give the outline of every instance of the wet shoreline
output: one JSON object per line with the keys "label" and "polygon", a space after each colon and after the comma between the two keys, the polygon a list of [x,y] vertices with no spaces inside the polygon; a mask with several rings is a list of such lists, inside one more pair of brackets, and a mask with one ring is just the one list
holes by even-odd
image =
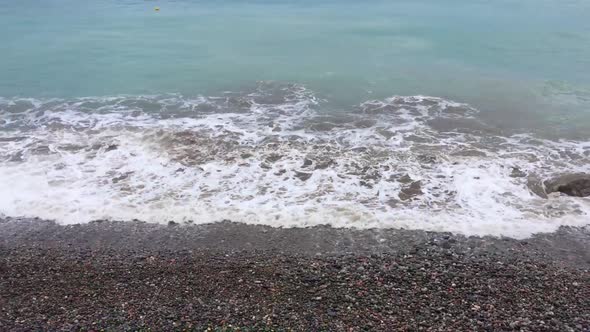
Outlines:
{"label": "wet shoreline", "polygon": [[540,233],[526,239],[487,236],[483,237],[458,235],[446,232],[437,232],[391,228],[373,229],[335,228],[328,225],[309,227],[281,228],[224,221],[210,224],[176,223],[160,224],[137,221],[97,221],[84,224],[62,225],[47,220],[23,218],[0,218],[0,243],[8,247],[32,246],[46,249],[78,247],[92,250],[106,247],[115,250],[144,250],[150,252],[188,250],[204,250],[227,253],[243,251],[258,251],[302,255],[377,254],[410,254],[421,248],[448,249],[470,255],[486,255],[491,253],[540,260],[573,268],[590,269],[590,227],[562,227],[552,233]]}

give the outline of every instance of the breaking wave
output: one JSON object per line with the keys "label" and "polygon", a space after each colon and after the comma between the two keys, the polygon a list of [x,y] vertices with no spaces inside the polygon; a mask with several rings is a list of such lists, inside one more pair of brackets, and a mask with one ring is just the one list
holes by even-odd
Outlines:
{"label": "breaking wave", "polygon": [[538,232],[550,232],[562,225],[582,225],[590,223],[590,201],[586,198],[576,198],[552,194],[545,198],[541,181],[555,174],[587,171],[590,164],[590,142],[544,140],[529,134],[504,135],[478,118],[478,111],[470,106],[438,98],[421,96],[397,96],[382,100],[372,100],[339,112],[322,112],[322,102],[302,86],[261,83],[249,91],[237,93],[228,92],[216,97],[189,98],[178,95],[139,96],[43,100],[16,98],[0,100],[0,214],[8,216],[39,217],[65,223],[75,223],[101,219],[207,223],[226,219],[284,227],[330,224],[336,227],[389,227],[447,231],[469,235],[501,235],[522,238]]}

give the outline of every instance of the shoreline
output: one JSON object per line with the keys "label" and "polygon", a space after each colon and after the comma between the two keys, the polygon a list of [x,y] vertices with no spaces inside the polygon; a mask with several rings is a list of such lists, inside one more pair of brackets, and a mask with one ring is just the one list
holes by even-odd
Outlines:
{"label": "shoreline", "polygon": [[590,328],[590,227],[578,228],[563,227],[554,233],[537,235],[525,240],[486,237],[480,238],[422,231],[387,229],[360,230],[320,227],[285,229],[226,222],[201,225],[167,225],[136,222],[96,222],[80,225],[61,226],[52,222],[33,219],[4,218],[0,220],[0,239],[2,311],[0,329],[14,331],[39,330],[159,330],[278,331],[323,330],[327,331],[396,330],[456,330],[583,331]]}
{"label": "shoreline", "polygon": [[383,253],[410,254],[419,248],[448,249],[472,255],[485,255],[491,253],[541,260],[579,269],[590,269],[590,225],[583,227],[561,226],[557,231],[550,233],[539,233],[525,239],[489,236],[468,236],[443,232],[390,228],[357,229],[353,228],[337,228],[327,225],[307,227],[283,228],[226,221],[203,224],[186,223],[182,224],[171,222],[167,224],[151,223],[140,221],[96,221],[82,224],[62,225],[55,222],[36,218],[0,218],[0,245],[11,247],[30,246],[45,248],[62,248],[79,247],[89,249],[111,248],[115,250],[175,251],[182,250],[205,250],[218,252],[269,251],[286,254],[307,255],[335,255],[348,253],[363,254],[378,254]]}

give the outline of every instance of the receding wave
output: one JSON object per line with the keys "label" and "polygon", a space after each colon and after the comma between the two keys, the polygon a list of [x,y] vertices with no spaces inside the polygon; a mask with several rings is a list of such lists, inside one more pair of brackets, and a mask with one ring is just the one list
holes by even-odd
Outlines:
{"label": "receding wave", "polygon": [[525,237],[537,232],[553,231],[561,225],[582,225],[590,223],[590,203],[588,199],[554,195],[544,198],[538,192],[541,181],[556,174],[587,171],[590,164],[590,142],[544,140],[527,134],[503,135],[478,118],[478,111],[471,106],[438,98],[421,96],[397,96],[382,100],[370,100],[346,110],[330,113],[321,111],[322,102],[310,91],[299,85],[260,84],[250,91],[195,98],[171,95],[39,100],[18,98],[0,100],[0,213],[9,216],[37,217],[71,223],[103,219],[206,223],[228,219],[235,221],[285,227],[330,224],[337,227],[390,227],[448,231],[471,235],[499,235]]}

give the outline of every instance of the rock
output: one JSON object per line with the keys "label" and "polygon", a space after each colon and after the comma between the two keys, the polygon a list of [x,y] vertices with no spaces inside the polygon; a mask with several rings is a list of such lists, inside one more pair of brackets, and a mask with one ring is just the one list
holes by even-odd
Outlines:
{"label": "rock", "polygon": [[115,183],[117,183],[126,179],[132,174],[134,173],[132,172],[126,172],[116,177],[112,178],[112,182]]}
{"label": "rock", "polygon": [[374,188],[373,187],[373,185],[369,182],[362,180],[360,180],[359,183],[360,185],[370,189]]}
{"label": "rock", "polygon": [[485,157],[487,156],[485,152],[477,150],[471,149],[464,149],[466,150],[462,150],[452,153],[451,155],[455,156],[468,157]]}
{"label": "rock", "polygon": [[400,201],[396,199],[392,198],[385,202],[388,206],[392,208],[396,208],[400,203]]}
{"label": "rock", "polygon": [[329,160],[325,160],[317,161],[316,164],[315,169],[325,169],[336,163],[331,159],[327,159]]}
{"label": "rock", "polygon": [[281,155],[277,154],[270,154],[266,159],[267,162],[272,163],[273,163],[281,159],[282,157]]}
{"label": "rock", "polygon": [[422,165],[429,164],[435,164],[437,161],[437,157],[433,155],[421,154],[422,155],[418,155],[417,159]]}
{"label": "rock", "polygon": [[403,176],[398,180],[399,182],[405,184],[410,183],[414,180],[407,174],[406,174]]}
{"label": "rock", "polygon": [[418,136],[413,134],[409,135],[404,137],[405,140],[420,143],[427,143],[431,142],[431,140],[427,138]]}
{"label": "rock", "polygon": [[529,176],[527,179],[527,186],[530,191],[538,196],[542,198],[548,198],[547,194],[545,191],[543,184],[541,180],[534,176]]}
{"label": "rock", "polygon": [[310,126],[310,129],[314,131],[329,131],[336,127],[336,125],[328,122],[321,122],[319,123],[315,123]]}
{"label": "rock", "polygon": [[312,165],[313,162],[309,159],[305,158],[307,159],[304,159],[304,161],[302,167],[305,168]]}
{"label": "rock", "polygon": [[512,173],[511,171],[510,177],[517,178],[521,177],[525,177],[527,174],[524,172],[518,167],[512,167]]}
{"label": "rock", "polygon": [[355,122],[354,124],[356,128],[368,128],[372,127],[377,124],[377,121],[373,119],[363,119],[365,120],[360,120]]}
{"label": "rock", "polygon": [[107,152],[115,150],[118,148],[118,145],[114,144],[112,144],[108,146],[107,147],[105,150],[105,152]]}
{"label": "rock", "polygon": [[299,178],[300,180],[305,181],[307,180],[311,177],[313,173],[308,173],[295,171],[295,177]]}
{"label": "rock", "polygon": [[400,192],[399,197],[402,200],[408,200],[420,195],[424,194],[423,193],[421,189],[421,182],[419,181],[414,181],[416,182],[412,182],[410,186],[402,189]]}
{"label": "rock", "polygon": [[566,174],[544,182],[546,193],[560,192],[570,196],[579,197],[586,197],[590,196],[590,174],[580,173],[575,174]]}
{"label": "rock", "polygon": [[24,161],[24,156],[23,151],[18,151],[9,157],[9,161],[14,162],[20,162]]}
{"label": "rock", "polygon": [[378,128],[377,131],[377,133],[381,135],[387,140],[395,136],[395,133],[391,131],[387,130],[383,128]]}

